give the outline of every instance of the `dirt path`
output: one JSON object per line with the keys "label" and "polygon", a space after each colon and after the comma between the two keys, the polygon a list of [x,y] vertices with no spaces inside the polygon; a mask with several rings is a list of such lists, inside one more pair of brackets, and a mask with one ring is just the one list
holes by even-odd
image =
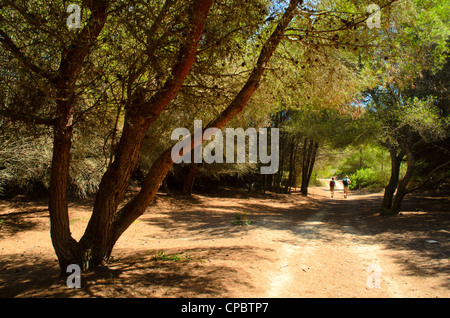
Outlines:
{"label": "dirt path", "polygon": [[[399,288],[389,277],[396,274],[392,273],[393,268],[391,260],[382,253],[381,245],[366,242],[360,239],[361,234],[352,226],[345,223],[338,227],[329,226],[323,219],[330,214],[330,207],[325,206],[315,214],[293,228],[291,232],[290,245],[283,248],[281,255],[282,261],[279,265],[279,269],[273,277],[273,283],[267,296],[271,297],[404,297]],[[333,209],[342,209],[345,203],[339,203]]]}
{"label": "dirt path", "polygon": [[[442,254],[436,259],[423,262],[424,258],[418,251],[405,249],[406,244],[402,243],[402,249],[392,249],[386,241],[389,231],[371,236],[369,221],[373,222],[376,217],[360,213],[366,200],[369,205],[374,198],[379,198],[379,195],[359,195],[344,199],[341,186],[338,182],[335,199],[327,199],[329,192],[326,186],[311,189],[314,197],[321,197],[324,204],[319,211],[300,224],[294,226],[290,232],[291,245],[283,247],[278,270],[274,273],[271,288],[267,296],[271,297],[450,297],[450,262],[448,256],[449,239],[448,224],[437,225],[438,232],[448,234],[438,242],[424,238],[418,247],[426,251],[430,249],[439,250]],[[403,232],[400,236],[404,240],[412,239],[416,232],[408,233],[408,224],[403,228],[396,228]],[[411,266],[414,262],[413,267],[423,267],[419,274],[405,269]],[[444,271],[427,271],[431,267]],[[437,243],[441,246],[431,246]],[[380,226],[379,220],[375,220]]]}
{"label": "dirt path", "polygon": [[[405,203],[405,212],[397,218],[380,218],[376,214],[381,194],[352,194],[345,200],[339,188],[332,200],[327,187],[311,188],[308,198],[296,193],[289,195],[249,195],[247,191],[225,190],[215,195],[194,195],[190,198],[159,195],[157,201],[119,240],[113,253],[113,263],[107,268],[82,275],[82,289],[68,289],[58,275],[58,268],[49,237],[49,221],[44,202],[17,199],[0,203],[0,251],[0,296],[9,297],[265,297],[450,297],[450,223],[448,198],[413,198]],[[89,218],[92,201],[75,202],[70,205],[71,234],[77,239],[81,236]],[[233,226],[236,214],[246,213],[251,222],[250,226]]]}

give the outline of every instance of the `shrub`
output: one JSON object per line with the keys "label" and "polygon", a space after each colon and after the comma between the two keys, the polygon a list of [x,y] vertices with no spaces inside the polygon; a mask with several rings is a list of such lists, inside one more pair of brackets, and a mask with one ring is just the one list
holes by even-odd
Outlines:
{"label": "shrub", "polygon": [[383,188],[386,184],[386,179],[384,173],[380,171],[376,171],[372,168],[364,168],[362,169],[358,169],[354,174],[350,175],[351,184],[349,186],[352,190],[364,188],[379,189]]}
{"label": "shrub", "polygon": [[235,220],[231,223],[236,226],[236,225],[249,226],[251,223],[252,222],[247,219],[247,214],[245,211],[243,214],[237,213],[234,214],[235,218]]}

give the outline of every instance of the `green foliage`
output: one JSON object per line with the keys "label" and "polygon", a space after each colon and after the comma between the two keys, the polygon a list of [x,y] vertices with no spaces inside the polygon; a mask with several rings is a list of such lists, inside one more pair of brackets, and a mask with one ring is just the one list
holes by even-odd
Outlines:
{"label": "green foliage", "polygon": [[445,117],[443,118],[440,109],[435,106],[436,102],[435,98],[432,96],[428,96],[420,100],[418,97],[406,98],[404,102],[397,111],[397,115],[399,119],[398,129],[402,129],[403,127],[407,127],[418,134],[425,142],[429,142],[441,139],[447,137],[450,116]]}
{"label": "green foliage", "polygon": [[348,147],[344,150],[340,152],[341,158],[338,171],[335,173],[338,175],[342,175],[354,173],[356,170],[370,167],[379,170],[388,170],[390,162],[388,153],[383,147],[376,145],[368,144],[364,144],[357,147]]}
{"label": "green foliage", "polygon": [[188,253],[180,253],[167,255],[164,251],[159,251],[158,250],[157,255],[153,256],[152,259],[153,260],[158,261],[156,260],[175,262],[184,262],[191,261],[192,259],[191,255]]}
{"label": "green foliage", "polygon": [[376,145],[366,144],[356,148],[349,147],[344,151],[341,152],[342,157],[335,175],[340,176],[349,175],[352,182],[350,185],[350,189],[370,188],[375,190],[383,188],[387,183],[389,179],[390,166],[389,153],[382,147]]}
{"label": "green foliage", "polygon": [[251,222],[247,217],[247,212],[243,212],[245,213],[236,213],[234,214],[235,220],[233,221],[232,222],[233,225],[238,226],[238,225],[243,226],[248,226],[252,223]]}
{"label": "green foliage", "polygon": [[[317,138],[327,146],[341,148],[364,141],[371,135],[381,132],[361,127],[375,122],[355,120],[363,110],[357,106],[359,92],[382,82],[389,83],[400,78],[412,78],[424,67],[427,58],[439,64],[444,60],[446,48],[445,41],[449,34],[449,2],[428,0],[398,1],[385,7],[389,0],[380,1],[382,28],[367,29],[365,9],[371,0],[304,1],[267,68],[264,79],[242,113],[230,122],[229,127],[261,127],[270,125],[269,116],[281,109],[299,109],[299,114],[285,130]],[[177,59],[190,23],[188,16],[190,1],[134,1],[112,1],[107,22],[83,64],[80,75],[76,81],[74,119],[75,134],[73,142],[70,173],[71,189],[82,196],[95,192],[114,151],[124,120],[124,109],[136,91],[143,88],[150,92],[158,91],[170,72],[173,62]],[[161,151],[171,146],[170,133],[175,127],[188,127],[196,119],[202,119],[205,124],[217,115],[234,98],[254,66],[262,45],[273,30],[286,2],[275,0],[217,0],[211,9],[194,65],[184,85],[165,113],[152,125],[142,148],[139,164],[144,171],[148,170]],[[27,2],[7,1],[0,12],[1,25],[0,31],[8,36],[26,58],[19,59],[1,35],[0,56],[0,113],[10,119],[31,123],[36,126],[54,119],[56,105],[54,89],[49,81],[29,70],[28,62],[47,73],[56,72],[68,44],[80,35],[81,30],[70,30],[64,25],[68,15],[61,1],[32,0]],[[10,130],[0,136],[0,189],[7,184],[27,188],[37,181],[48,187],[51,155],[51,131],[28,134],[28,126],[15,135]],[[205,175],[214,176],[252,173],[254,165],[204,165],[201,169]],[[86,25],[91,13],[83,1],[73,1],[82,7],[82,26]],[[420,113],[406,113],[404,119],[419,125]]]}
{"label": "green foliage", "polygon": [[370,168],[364,168],[362,169],[358,169],[355,173],[350,175],[349,177],[351,181],[349,188],[353,190],[357,189],[366,188],[377,190],[384,188],[387,184],[388,180],[386,174],[381,171]]}

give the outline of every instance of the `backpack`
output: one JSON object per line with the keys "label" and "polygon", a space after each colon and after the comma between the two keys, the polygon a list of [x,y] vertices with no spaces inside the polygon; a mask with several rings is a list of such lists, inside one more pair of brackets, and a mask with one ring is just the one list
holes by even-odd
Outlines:
{"label": "backpack", "polygon": [[330,186],[333,187],[335,186],[335,181],[333,180],[331,181],[330,182]]}
{"label": "backpack", "polygon": [[343,179],[343,184],[344,186],[348,186],[348,179],[346,178]]}

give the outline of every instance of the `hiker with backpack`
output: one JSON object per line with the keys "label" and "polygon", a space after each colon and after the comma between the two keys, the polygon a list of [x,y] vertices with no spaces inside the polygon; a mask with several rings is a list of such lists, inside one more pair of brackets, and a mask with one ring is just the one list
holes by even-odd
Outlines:
{"label": "hiker with backpack", "polygon": [[344,179],[342,181],[344,188],[344,198],[347,198],[349,189],[349,185],[351,182],[349,178],[348,179],[348,175],[346,175]]}
{"label": "hiker with backpack", "polygon": [[335,182],[333,177],[329,184],[330,188],[331,196],[332,199],[334,196],[334,194]]}

